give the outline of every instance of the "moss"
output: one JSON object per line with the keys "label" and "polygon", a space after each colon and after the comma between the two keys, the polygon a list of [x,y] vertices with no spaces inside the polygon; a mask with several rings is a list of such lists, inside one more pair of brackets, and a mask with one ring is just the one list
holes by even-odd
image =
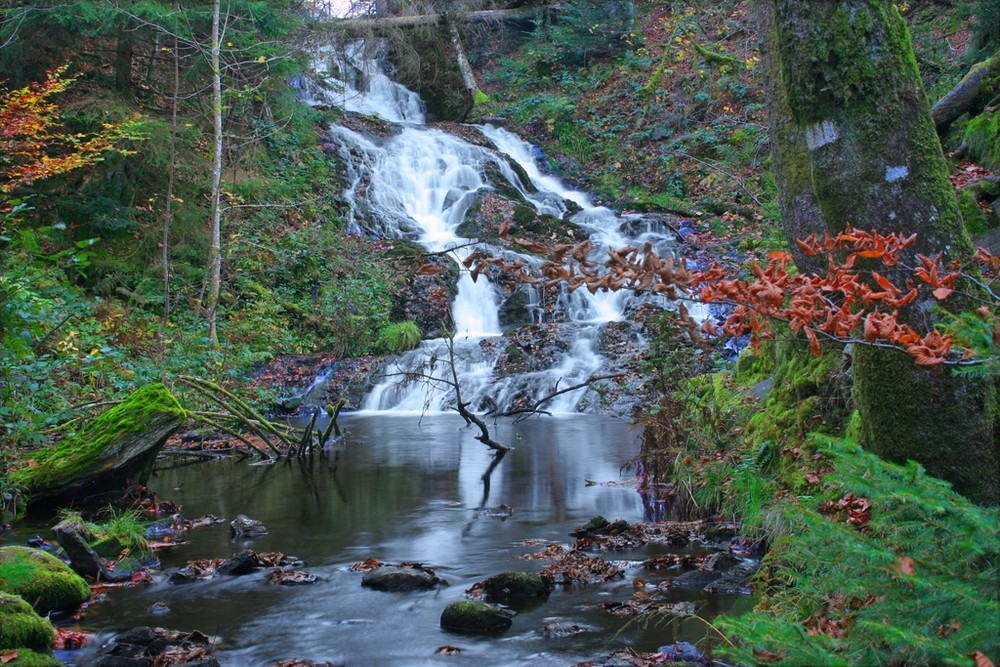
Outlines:
{"label": "moss", "polygon": [[993,168],[1000,168],[1000,113],[994,112],[986,112],[968,121],[964,134],[964,142],[968,147],[968,158],[986,167]]}
{"label": "moss", "polygon": [[0,592],[0,653],[12,649],[29,649],[42,652],[50,651],[53,645],[54,629],[50,622],[38,615],[24,599],[16,595]]}
{"label": "moss", "polygon": [[979,206],[973,194],[968,191],[962,191],[959,196],[959,203],[966,229],[969,235],[973,237],[986,233],[989,227],[988,219],[985,213]]}
{"label": "moss", "polygon": [[492,576],[485,581],[485,589],[488,596],[493,597],[536,597],[549,595],[550,587],[537,573],[509,571]]}
{"label": "moss", "polygon": [[11,474],[13,482],[33,494],[55,491],[76,481],[78,477],[92,470],[96,473],[113,471],[131,462],[140,482],[148,475],[159,447],[150,448],[144,435],[152,433],[163,439],[186,419],[186,413],[165,385],[156,382],[137,390],[119,404],[106,411],[89,424],[75,437],[35,454],[33,463]]}
{"label": "moss", "polygon": [[441,627],[448,631],[480,634],[498,633],[509,629],[512,624],[511,613],[489,604],[475,601],[457,601],[448,605],[442,613],[440,621]]}
{"label": "moss", "polygon": [[45,552],[33,548],[17,546],[0,547],[0,579],[4,591],[18,595],[28,601],[41,613],[47,613],[51,611],[71,611],[90,598],[89,584],[60,560]]}

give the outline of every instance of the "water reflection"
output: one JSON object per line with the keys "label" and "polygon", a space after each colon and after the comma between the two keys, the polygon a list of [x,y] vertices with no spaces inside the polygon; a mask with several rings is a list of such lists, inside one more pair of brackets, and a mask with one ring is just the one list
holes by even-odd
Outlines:
{"label": "water reflection", "polygon": [[[111,632],[146,623],[219,635],[217,654],[224,665],[256,667],[295,657],[352,665],[490,664],[495,665],[567,665],[629,644],[646,651],[676,639],[695,640],[705,632],[701,622],[692,621],[655,628],[632,627],[613,640],[612,636],[625,622],[599,609],[600,602],[631,596],[631,578],[644,574],[632,564],[625,580],[607,585],[558,589],[541,607],[521,613],[504,637],[481,639],[450,635],[439,628],[440,611],[478,580],[507,569],[539,570],[548,563],[516,558],[534,548],[520,545],[527,538],[568,543],[570,531],[596,514],[639,522],[643,509],[639,495],[626,485],[603,484],[620,479],[620,466],[637,452],[636,436],[626,424],[604,417],[582,416],[497,424],[495,438],[517,445],[493,471],[487,488],[482,479],[494,456],[456,416],[398,417],[382,415],[348,416],[349,439],[335,451],[306,460],[259,466],[227,461],[158,470],[149,485],[163,497],[182,503],[185,517],[212,513],[229,519],[241,512],[266,523],[271,534],[249,542],[232,542],[226,524],[192,532],[189,545],[161,555],[165,573],[148,589],[111,591],[107,600],[90,608],[82,622],[86,628]],[[265,583],[263,574],[182,585],[166,584],[166,575],[191,559],[227,556],[243,548],[290,553],[305,559],[305,569],[321,577],[317,585],[279,588]],[[390,562],[419,561],[435,568],[450,586],[433,592],[395,594],[361,589],[360,575],[349,570],[351,563],[373,556]],[[553,619],[582,626],[587,631],[568,639],[543,639],[537,631]],[[460,656],[437,657],[434,650],[447,643],[465,648]],[[504,520],[481,510],[505,504],[514,512]],[[166,616],[153,616],[148,607],[161,599],[172,609]],[[642,550],[613,556],[639,560],[649,555]]]}

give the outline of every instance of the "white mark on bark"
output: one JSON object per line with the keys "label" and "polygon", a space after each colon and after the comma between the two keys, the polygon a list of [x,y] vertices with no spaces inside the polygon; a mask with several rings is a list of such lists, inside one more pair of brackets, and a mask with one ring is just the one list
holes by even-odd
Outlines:
{"label": "white mark on bark", "polygon": [[815,150],[823,146],[836,141],[840,137],[832,121],[826,120],[815,124],[806,129],[806,141],[809,151]]}
{"label": "white mark on bark", "polygon": [[885,170],[885,180],[889,183],[894,183],[906,178],[909,174],[908,167],[904,166],[887,166]]}

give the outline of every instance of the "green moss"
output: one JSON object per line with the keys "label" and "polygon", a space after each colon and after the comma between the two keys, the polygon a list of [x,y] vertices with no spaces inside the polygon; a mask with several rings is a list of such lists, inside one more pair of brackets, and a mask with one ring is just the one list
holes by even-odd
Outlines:
{"label": "green moss", "polygon": [[441,614],[440,624],[444,629],[455,632],[485,634],[503,632],[512,625],[511,614],[492,605],[482,602],[465,600],[454,602],[448,605]]}
{"label": "green moss", "polygon": [[966,126],[964,136],[964,142],[968,147],[968,157],[981,165],[991,168],[1000,168],[1000,113],[994,112],[985,112],[970,120]]}
{"label": "green moss", "polygon": [[51,611],[72,611],[91,596],[88,583],[61,561],[48,553],[33,548],[17,546],[0,547],[0,585],[3,591],[20,596],[31,603],[41,613],[47,613]]}
{"label": "green moss", "polygon": [[551,587],[536,573],[509,571],[492,576],[485,581],[485,589],[488,596],[493,597],[535,597],[548,595]]}
{"label": "green moss", "polygon": [[51,650],[54,637],[54,628],[48,620],[38,615],[24,599],[16,595],[0,592],[0,653],[12,649],[29,649],[42,652]]}
{"label": "green moss", "polygon": [[[106,411],[90,423],[76,436],[55,446],[34,454],[34,463],[11,474],[12,481],[32,492],[55,489],[96,465],[111,471],[135,453],[129,450],[110,452],[105,450],[121,439],[140,437],[145,433],[156,430],[164,425],[185,420],[186,412],[164,384],[156,383],[138,389],[122,402]],[[140,481],[147,475],[155,458],[155,450],[140,466]]]}
{"label": "green moss", "polygon": [[959,196],[959,203],[966,229],[969,235],[973,237],[983,234],[988,230],[988,220],[986,214],[979,206],[974,195],[968,191],[962,191]]}

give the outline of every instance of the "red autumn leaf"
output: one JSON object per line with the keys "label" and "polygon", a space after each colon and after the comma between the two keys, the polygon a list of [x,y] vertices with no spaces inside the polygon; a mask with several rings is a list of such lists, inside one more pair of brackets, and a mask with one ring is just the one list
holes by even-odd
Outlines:
{"label": "red autumn leaf", "polygon": [[974,653],[967,656],[972,659],[975,667],[994,667],[994,663],[981,651],[977,651]]}
{"label": "red autumn leaf", "polygon": [[6,664],[18,658],[18,649],[13,650],[0,654],[0,664]]}
{"label": "red autumn leaf", "polygon": [[939,287],[931,292],[935,298],[939,300],[944,300],[954,292],[954,290],[950,288],[946,287]]}
{"label": "red autumn leaf", "polygon": [[914,567],[914,563],[913,559],[905,555],[901,555],[896,563],[892,567],[901,574],[909,576],[912,576],[916,574]]}

